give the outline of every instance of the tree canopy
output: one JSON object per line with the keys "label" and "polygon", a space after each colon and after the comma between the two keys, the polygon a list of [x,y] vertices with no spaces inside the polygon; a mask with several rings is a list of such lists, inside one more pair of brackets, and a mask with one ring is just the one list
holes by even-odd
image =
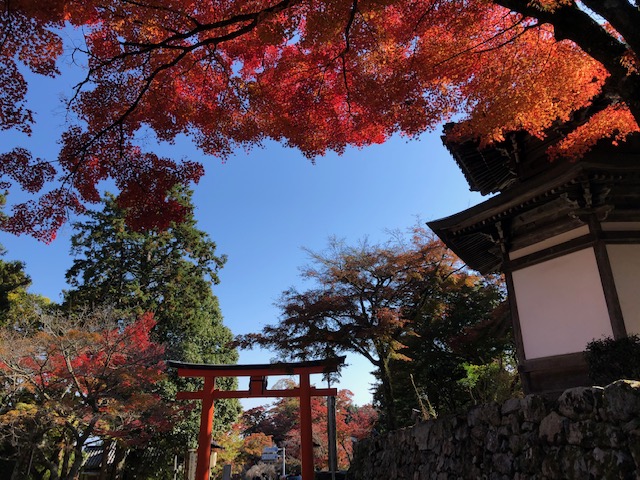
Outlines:
{"label": "tree canopy", "polygon": [[149,339],[154,322],[151,313],[136,319],[126,318],[112,310],[98,310],[92,312],[86,311],[73,315],[42,315],[37,329],[6,327],[0,329],[0,384],[2,388],[2,403],[0,407],[0,443],[4,449],[9,448],[16,461],[11,478],[27,478],[30,471],[42,478],[71,480],[77,478],[84,460],[83,449],[95,436],[113,439],[127,447],[144,444],[154,435],[167,431],[178,417],[171,406],[159,401],[158,382],[164,375],[163,348]]}
{"label": "tree canopy", "polygon": [[171,224],[165,231],[151,230],[140,232],[133,231],[126,223],[126,211],[119,208],[113,195],[107,195],[103,200],[103,210],[88,212],[87,220],[74,224],[71,253],[75,258],[66,276],[72,288],[65,293],[65,304],[70,308],[89,305],[108,305],[136,313],[153,312],[157,321],[154,333],[156,339],[166,346],[168,359],[200,363],[235,363],[238,354],[226,346],[232,339],[232,334],[224,324],[218,301],[211,289],[218,281],[218,271],[225,263],[227,257],[216,254],[216,245],[205,232],[198,229],[191,210],[191,192],[176,191],[170,195],[190,212],[181,224]]}
{"label": "tree canopy", "polygon": [[24,71],[53,76],[60,74],[55,63],[64,51],[60,28],[75,28],[85,39],[75,45],[74,58],[84,65],[86,77],[68,94],[67,105],[71,112],[57,160],[34,158],[25,146],[0,154],[4,185],[40,193],[39,200],[15,205],[3,228],[49,240],[71,211],[81,211],[88,203],[100,201],[97,183],[110,177],[120,190],[118,205],[128,209],[129,223],[140,228],[165,226],[187,213],[167,192],[176,184],[197,181],[203,172],[200,164],[163,158],[142,147],[136,136],[150,130],[161,140],[174,141],[178,135],[188,134],[203,152],[223,157],[271,138],[300,149],[308,157],[381,142],[396,133],[414,136],[453,118],[460,121],[455,136],[476,138],[483,144],[501,140],[511,131],[522,130],[541,137],[557,122],[568,122],[578,110],[581,116],[552,154],[571,157],[582,154],[599,140],[619,141],[639,130],[640,116],[640,12],[632,0],[492,0],[226,0],[193,3],[180,0],[109,1],[55,0],[44,2],[2,0],[0,23],[5,34],[0,52],[0,115],[2,128],[30,133],[35,118],[26,101],[29,78]]}
{"label": "tree canopy", "polygon": [[440,284],[430,292],[428,300],[414,321],[413,329],[415,334],[405,339],[406,355],[411,357],[411,362],[391,361],[389,367],[394,383],[394,400],[399,426],[414,424],[417,409],[421,418],[456,413],[473,404],[507,400],[521,394],[515,366],[514,348],[509,311],[506,300],[506,292],[500,278],[484,278],[465,273],[457,275]]}
{"label": "tree canopy", "polygon": [[[284,358],[298,360],[330,357],[350,352],[363,356],[370,362],[379,381],[380,402],[385,424],[390,430],[396,427],[398,419],[395,387],[398,370],[391,367],[394,362],[414,362],[426,350],[441,350],[441,354],[448,355],[445,344],[457,328],[476,326],[487,321],[492,307],[469,316],[452,306],[456,303],[462,304],[466,288],[481,283],[481,279],[467,272],[458,258],[430,233],[416,228],[410,240],[398,235],[385,244],[375,245],[364,242],[354,247],[332,239],[326,252],[318,253],[310,252],[312,264],[302,269],[302,277],[312,282],[309,288],[301,292],[296,289],[285,290],[279,303],[281,318],[277,324],[265,326],[261,332],[238,336],[237,343],[243,347],[259,346],[273,349]],[[476,289],[476,302],[485,295],[491,297],[484,302],[491,306],[496,292]],[[450,313],[454,311],[460,316],[457,320]],[[406,347],[416,345],[415,349]]]}

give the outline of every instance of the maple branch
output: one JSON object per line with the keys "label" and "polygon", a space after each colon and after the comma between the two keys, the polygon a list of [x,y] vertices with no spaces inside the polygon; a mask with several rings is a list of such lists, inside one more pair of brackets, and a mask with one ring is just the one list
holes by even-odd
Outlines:
{"label": "maple branch", "polygon": [[[70,360],[69,355],[66,355],[67,352],[63,352],[65,364],[77,391],[77,393],[85,402],[89,402],[87,396],[83,392],[79,380],[76,375],[73,367]],[[95,411],[96,406],[92,405]]]}
{"label": "maple branch", "polygon": [[[165,70],[169,69],[179,63],[193,48],[184,50],[170,62],[162,64],[156,68],[148,75],[144,79],[144,81],[136,96],[126,109],[121,115],[106,126],[91,136],[90,140],[85,143],[75,153],[80,157],[68,174],[63,178],[63,184],[71,180],[81,167],[87,153],[93,145],[112,130],[119,127],[121,133],[120,138],[123,139],[123,134],[122,127],[125,121],[135,110],[150,87],[157,76]],[[75,97],[78,95],[83,85],[90,82],[90,78],[94,69],[91,69],[89,73],[85,79],[75,87],[76,93]],[[122,160],[124,157],[123,143],[121,142],[120,156]]]}
{"label": "maple branch", "polygon": [[[640,74],[630,74],[620,61],[628,50],[628,46],[606,30],[591,16],[579,8],[575,3],[567,4],[559,4],[555,10],[541,10],[532,5],[528,0],[493,0],[496,4],[553,26],[555,38],[559,41],[564,39],[571,40],[582,49],[585,53],[601,63],[611,75],[603,89],[624,100],[635,119],[640,125]],[[608,7],[605,12],[601,7],[604,2],[589,2],[593,11],[604,16],[612,16],[614,12]],[[621,29],[628,30],[621,20]]]}
{"label": "maple branch", "polygon": [[375,357],[371,355],[370,350],[369,348],[365,348],[362,346],[358,344],[354,344],[354,349],[366,358],[370,363],[376,367],[380,367],[380,360]]}
{"label": "maple branch", "polygon": [[435,0],[431,2],[431,3],[420,15],[417,19],[415,23],[414,27],[412,30],[412,35],[415,35],[417,31],[419,26],[426,20],[429,14],[433,12],[436,6],[437,2],[436,0]]}
{"label": "maple branch", "polygon": [[156,5],[151,5],[146,3],[140,2],[133,0],[120,0],[124,3],[140,7],[163,12],[167,12],[171,14],[175,14],[178,13],[194,23],[197,26],[201,25],[196,18],[189,15],[184,12],[178,12],[174,9],[155,4]]}
{"label": "maple branch", "polygon": [[[284,0],[274,5],[248,14],[240,14],[220,21],[207,24],[197,24],[197,27],[186,32],[175,34],[159,42],[153,43],[131,42],[124,41],[120,44],[125,47],[136,47],[134,51],[128,51],[99,62],[96,66],[90,68],[85,79],[77,84],[74,88],[75,93],[68,104],[76,100],[84,86],[91,83],[91,79],[98,75],[101,70],[127,58],[143,55],[147,56],[145,63],[151,63],[150,54],[161,49],[180,50],[179,54],[170,61],[160,65],[143,77],[143,82],[133,100],[122,114],[108,125],[91,135],[90,140],[84,144],[76,153],[80,159],[63,179],[68,182],[78,171],[81,166],[85,161],[86,154],[93,145],[115,128],[123,125],[126,120],[137,108],[146,94],[150,89],[156,79],[163,71],[171,69],[181,62],[186,56],[197,49],[212,45],[215,47],[220,44],[234,39],[248,33],[258,26],[265,17],[282,11],[299,1],[297,0]],[[187,45],[174,43],[189,39],[201,33],[220,29],[238,24],[243,25],[228,33],[209,38]]]}
{"label": "maple branch", "polygon": [[7,19],[7,23],[3,27],[3,33],[2,40],[0,43],[0,48],[4,49],[7,41],[12,37],[14,28],[13,22],[11,20],[12,16],[10,12],[9,1],[6,2],[6,7],[1,15]]}
{"label": "maple branch", "polygon": [[480,49],[479,47],[483,46],[500,37],[520,26],[524,24],[524,18],[520,18],[506,29],[499,31],[487,38],[469,47],[454,53],[448,57],[434,64],[434,67],[440,66],[456,58],[468,53],[486,53],[504,46],[507,45],[520,37],[530,30],[537,28],[539,26],[535,24],[530,25],[526,24],[523,26],[521,31],[517,32],[514,36],[509,38],[494,46]]}
{"label": "maple branch", "polygon": [[338,55],[341,59],[342,69],[342,74],[346,95],[346,102],[349,115],[351,115],[352,107],[351,109],[350,90],[348,83],[346,59],[346,55],[350,50],[350,31],[358,9],[358,0],[353,0],[344,34],[345,40],[345,49]]}
{"label": "maple branch", "polygon": [[524,19],[521,19],[512,26],[487,40],[479,43],[468,49],[469,52],[477,53],[479,54],[486,53],[497,50],[513,42],[521,37],[531,30],[538,29],[540,25],[536,24],[527,24],[523,26],[521,30],[512,37],[504,40],[497,44],[486,48],[478,49],[481,45],[485,44],[512,29],[524,23]]}
{"label": "maple branch", "polygon": [[345,48],[343,54],[349,52],[350,48],[350,31],[353,23],[355,19],[356,14],[358,10],[358,0],[353,0],[348,19],[347,24],[345,28]]}
{"label": "maple branch", "polygon": [[272,6],[250,13],[242,14],[238,14],[226,19],[211,23],[205,24],[200,24],[195,28],[189,31],[177,34],[165,39],[161,42],[155,43],[122,42],[122,46],[135,46],[144,47],[152,49],[163,48],[181,48],[184,46],[178,45],[172,45],[172,43],[187,40],[201,33],[222,29],[239,24],[248,24],[235,31],[239,34],[232,33],[223,36],[196,42],[193,46],[202,46],[211,43],[217,43],[235,38],[251,30],[257,26],[264,17],[283,11],[299,1],[300,0],[284,0]]}

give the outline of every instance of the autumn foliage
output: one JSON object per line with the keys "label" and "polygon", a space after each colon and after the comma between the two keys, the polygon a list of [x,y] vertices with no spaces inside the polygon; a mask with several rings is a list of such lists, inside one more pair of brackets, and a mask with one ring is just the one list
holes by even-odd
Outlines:
{"label": "autumn foliage", "polygon": [[[300,466],[300,445],[299,400],[295,398],[282,398],[267,406],[255,407],[246,411],[238,425],[244,438],[243,453],[236,458],[243,460],[259,461],[260,453],[254,447],[258,445],[266,446],[275,445],[286,448],[287,465],[290,470]],[[355,406],[352,401],[352,392],[344,389],[338,391],[336,398],[336,448],[338,469],[347,470],[352,459],[354,443],[370,436],[378,418],[377,412],[371,405]],[[328,416],[327,399],[323,397],[311,397],[312,435],[314,446],[314,464],[317,469],[328,470]],[[293,382],[285,381],[285,386],[294,387]],[[263,445],[266,437],[271,443]]]}
{"label": "autumn foliage", "polygon": [[151,314],[144,315],[132,323],[118,323],[112,313],[101,311],[75,317],[47,316],[42,319],[42,327],[32,333],[22,328],[4,328],[0,333],[0,374],[5,402],[0,413],[0,434],[15,450],[19,469],[22,454],[33,449],[33,464],[49,471],[53,478],[75,478],[83,461],[83,448],[90,439],[97,437],[116,441],[125,446],[141,445],[154,433],[171,428],[171,407],[159,402],[155,384],[164,376],[163,348],[151,341],[149,335],[155,323]]}
{"label": "autumn foliage", "polygon": [[[379,415],[370,404],[358,407],[352,405],[351,400],[352,393],[347,390],[340,390],[336,399],[336,448],[338,469],[347,470],[353,457],[353,449],[355,443],[370,436]],[[313,427],[312,434],[314,441],[314,465],[320,470],[329,470],[328,460],[329,456],[329,450],[327,426],[328,410],[326,397],[313,397],[311,402]],[[287,448],[293,458],[300,458],[300,431],[299,424],[295,424],[293,428],[288,432],[286,442]]]}
{"label": "autumn foliage", "polygon": [[291,288],[284,292],[278,304],[281,314],[280,322],[263,327],[262,332],[237,336],[238,346],[251,348],[257,346],[274,350],[284,358],[295,360],[332,357],[350,352],[363,356],[372,366],[381,386],[380,405],[388,429],[394,429],[397,421],[390,361],[411,361],[406,341],[415,333],[417,322],[425,309],[437,302],[439,290],[457,282],[474,281],[464,271],[459,259],[429,232],[416,228],[409,239],[398,236],[383,244],[371,244],[365,241],[353,247],[333,238],[324,252],[310,252],[311,263],[302,269],[302,278],[311,282],[311,287],[304,291]]}
{"label": "autumn foliage", "polygon": [[[430,232],[415,226],[407,236],[397,232],[385,243],[375,244],[363,241],[353,247],[333,238],[323,252],[309,252],[310,263],[301,269],[301,277],[309,283],[303,291],[292,288],[285,291],[277,304],[281,314],[277,322],[264,326],[262,331],[236,336],[238,346],[251,348],[257,346],[276,351],[281,358],[294,361],[333,357],[349,353],[361,356],[369,362],[377,382],[375,398],[380,410],[380,426],[391,430],[410,421],[412,408],[419,408],[421,395],[428,393],[440,411],[452,411],[461,403],[455,382],[463,376],[461,363],[468,362],[483,365],[501,357],[509,349],[508,316],[499,279],[482,279],[468,270],[458,257]],[[415,375],[415,385],[409,381],[410,375]]]}
{"label": "autumn foliage", "polygon": [[162,227],[185,213],[166,194],[176,183],[197,182],[203,171],[199,164],[163,158],[144,149],[135,136],[151,131],[161,140],[172,141],[179,135],[187,133],[204,153],[226,158],[239,147],[248,148],[269,137],[301,150],[308,157],[381,142],[397,132],[411,137],[453,118],[461,120],[454,134],[486,144],[503,139],[506,133],[519,129],[541,137],[555,124],[571,120],[578,109],[585,118],[556,150],[556,155],[580,156],[600,138],[620,140],[637,131],[640,115],[639,36],[640,14],[630,1],[560,0],[467,0],[225,0],[193,3],[180,0],[111,1],[106,3],[93,0],[4,1],[0,21],[5,35],[0,52],[0,115],[2,128],[29,132],[35,117],[25,101],[28,84],[23,67],[41,75],[57,76],[56,61],[64,51],[60,28],[74,28],[79,40],[73,57],[86,62],[86,78],[68,93],[69,120],[55,168],[51,159],[37,159],[22,147],[1,155],[4,185],[42,193],[38,201],[14,206],[13,215],[3,228],[17,233],[28,232],[46,240],[51,238],[70,211],[81,211],[86,203],[100,200],[95,186],[103,179],[113,179],[120,190],[119,204],[130,209],[129,222],[141,228]]}

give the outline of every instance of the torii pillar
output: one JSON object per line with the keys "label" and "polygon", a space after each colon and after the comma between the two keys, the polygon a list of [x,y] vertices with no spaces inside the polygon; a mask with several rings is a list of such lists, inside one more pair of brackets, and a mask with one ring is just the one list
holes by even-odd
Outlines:
{"label": "torii pillar", "polygon": [[[337,396],[337,388],[326,388],[318,389],[311,386],[310,375],[336,372],[345,360],[345,356],[327,359],[303,362],[243,365],[225,365],[195,364],[173,361],[169,361],[168,365],[177,369],[180,377],[204,377],[204,385],[202,390],[193,392],[178,392],[177,399],[202,400],[201,418],[198,442],[196,480],[210,480],[210,462],[214,403],[215,399],[239,398],[298,397],[300,402],[302,480],[314,480],[314,461],[312,431],[311,396]],[[250,377],[249,390],[224,391],[215,389],[215,378],[220,377],[246,377]],[[285,390],[267,390],[267,376],[299,375],[299,387]]]}

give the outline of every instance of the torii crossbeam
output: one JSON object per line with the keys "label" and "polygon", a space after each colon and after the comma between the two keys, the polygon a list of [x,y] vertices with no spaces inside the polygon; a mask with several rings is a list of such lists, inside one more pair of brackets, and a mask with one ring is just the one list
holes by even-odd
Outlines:
{"label": "torii crossbeam", "polygon": [[[204,377],[203,390],[192,392],[177,392],[177,399],[202,401],[202,405],[197,457],[196,480],[210,480],[210,450],[214,412],[214,403],[215,399],[239,398],[298,397],[300,402],[302,480],[313,480],[314,476],[311,405],[311,396],[337,396],[337,388],[324,388],[320,389],[310,386],[310,375],[336,372],[345,360],[345,356],[327,359],[292,363],[280,363],[245,365],[224,365],[196,364],[173,361],[168,361],[168,366],[177,368],[179,377]],[[246,377],[250,377],[249,390],[222,391],[215,388],[215,379],[219,377]],[[299,375],[299,387],[285,390],[267,390],[267,376],[280,376],[283,375]]]}

